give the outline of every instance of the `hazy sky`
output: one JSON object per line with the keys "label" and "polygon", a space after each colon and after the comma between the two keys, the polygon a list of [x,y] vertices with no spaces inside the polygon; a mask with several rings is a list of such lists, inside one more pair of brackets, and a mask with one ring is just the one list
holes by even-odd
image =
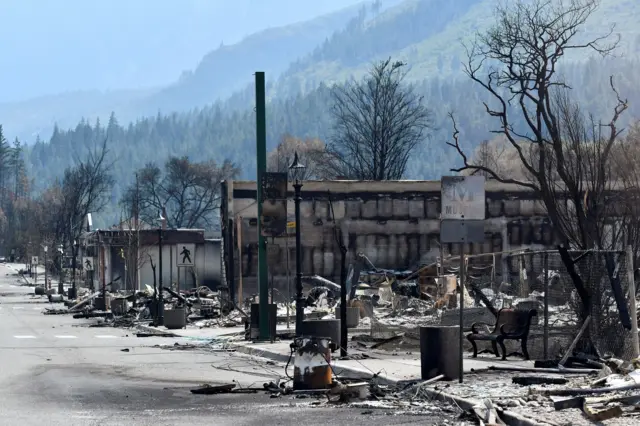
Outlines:
{"label": "hazy sky", "polygon": [[220,45],[221,41],[230,44],[258,30],[305,20],[357,3],[362,0],[175,0],[2,0],[0,4],[2,52],[0,56],[0,102],[22,100],[42,95],[77,90],[97,89],[102,90],[148,87],[168,84],[178,78],[182,70],[194,68],[204,54]]}

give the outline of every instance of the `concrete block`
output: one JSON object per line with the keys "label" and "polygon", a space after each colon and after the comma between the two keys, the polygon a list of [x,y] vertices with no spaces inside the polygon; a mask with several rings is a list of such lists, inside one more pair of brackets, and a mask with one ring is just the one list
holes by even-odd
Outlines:
{"label": "concrete block", "polygon": [[521,245],[521,232],[520,225],[516,224],[509,227],[509,243],[516,246]]}
{"label": "concrete block", "polygon": [[431,200],[426,202],[426,217],[429,219],[439,219],[440,215],[441,204],[440,200]]}
{"label": "concrete block", "polygon": [[[336,272],[334,269],[335,261],[335,257],[341,257],[334,255],[334,253],[330,251],[323,251],[323,272],[322,276],[333,276]],[[340,272],[338,269],[337,273],[339,274]]]}
{"label": "concrete block", "polygon": [[403,241],[399,243],[404,244],[406,248],[406,257],[411,261],[415,263],[419,262],[420,258],[420,235],[403,235],[402,237]]}
{"label": "concrete block", "polygon": [[404,267],[413,260],[413,261],[417,260],[417,254],[410,256],[409,248],[407,240],[406,235],[395,235],[396,256],[396,262]]}
{"label": "concrete block", "polygon": [[420,199],[408,200],[408,214],[410,218],[425,218],[425,207],[424,200]]}
{"label": "concrete block", "polygon": [[322,246],[323,246],[325,250],[327,250],[331,251],[334,247],[338,248],[337,247],[335,239],[335,235],[333,226],[324,226],[323,229],[323,233]]}
{"label": "concrete block", "polygon": [[333,211],[333,216],[337,222],[345,218],[346,212],[345,201],[332,201]]}
{"label": "concrete block", "polygon": [[418,225],[418,233],[423,234],[438,234],[439,237],[440,227],[440,221],[431,219],[422,219],[424,220],[419,220]]}
{"label": "concrete block", "polygon": [[378,260],[378,248],[376,239],[376,235],[367,235],[364,246],[362,250],[365,254],[371,261],[375,265]]}
{"label": "concrete block", "polygon": [[329,209],[329,205],[328,201],[320,200],[314,200],[313,204],[314,206],[314,214],[317,219],[321,219],[324,221],[332,217]]}
{"label": "concrete block", "polygon": [[520,215],[528,217],[534,216],[534,206],[535,202],[532,200],[520,200]]}
{"label": "concrete block", "polygon": [[397,236],[392,234],[387,238],[386,257],[386,263],[389,267],[393,268],[397,268],[400,263],[404,260],[400,255],[399,257],[398,249],[398,245]]}
{"label": "concrete block", "polygon": [[547,215],[547,211],[546,207],[543,202],[539,200],[535,200],[534,203],[533,213],[537,216],[545,216]]}
{"label": "concrete block", "polygon": [[405,199],[393,199],[392,203],[393,205],[393,217],[397,219],[409,217],[409,200]]}
{"label": "concrete block", "polygon": [[320,275],[324,275],[324,254],[322,250],[320,249],[312,249],[312,256],[313,268],[314,272]]}
{"label": "concrete block", "polygon": [[312,201],[302,201],[300,204],[300,214],[302,219],[306,219],[315,217],[314,210],[314,206]]}
{"label": "concrete block", "polygon": [[370,218],[375,218],[378,214],[377,205],[377,201],[375,200],[368,200],[362,204],[362,217],[365,218],[372,219]]}
{"label": "concrete block", "polygon": [[502,201],[500,200],[487,200],[486,211],[487,218],[488,217],[498,217],[502,215]]}
{"label": "concrete block", "polygon": [[344,200],[345,210],[345,214],[347,218],[354,219],[361,217],[362,203],[363,204],[361,200]]}
{"label": "concrete block", "polygon": [[[313,255],[313,248],[302,246],[302,263],[301,267],[303,275],[310,274],[316,274],[316,269],[314,268]],[[295,270],[295,263],[292,270],[296,271]]]}
{"label": "concrete block", "polygon": [[505,200],[503,202],[505,216],[512,217],[520,216],[520,200]]}
{"label": "concrete block", "polygon": [[389,219],[393,217],[393,200],[389,198],[382,198],[377,201],[377,207],[378,217],[383,218],[387,218]]}

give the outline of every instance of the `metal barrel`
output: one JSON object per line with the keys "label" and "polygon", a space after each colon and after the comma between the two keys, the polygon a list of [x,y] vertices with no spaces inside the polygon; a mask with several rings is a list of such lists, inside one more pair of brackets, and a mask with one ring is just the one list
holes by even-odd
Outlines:
{"label": "metal barrel", "polygon": [[293,386],[294,390],[310,390],[325,389],[331,386],[332,379],[330,339],[326,338],[312,337],[301,337],[301,344],[296,351],[294,361],[294,371]]}

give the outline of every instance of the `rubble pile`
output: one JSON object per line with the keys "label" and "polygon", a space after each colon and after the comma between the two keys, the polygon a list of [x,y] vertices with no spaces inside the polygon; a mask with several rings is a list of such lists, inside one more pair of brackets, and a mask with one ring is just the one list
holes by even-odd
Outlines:
{"label": "rubble pile", "polygon": [[[146,285],[144,291],[129,292],[123,291],[99,291],[92,293],[87,289],[79,288],[77,299],[63,301],[68,309],[52,308],[46,308],[43,314],[74,314],[74,318],[101,318],[105,320],[91,326],[108,326],[129,328],[142,323],[147,323],[154,319],[155,307],[160,303],[159,294],[150,286]],[[162,294],[162,298],[165,311],[180,308],[185,308],[188,323],[201,328],[210,326],[231,327],[241,325],[245,316],[242,310],[235,308],[222,291],[213,291],[206,287],[182,291],[178,291],[165,287]]]}

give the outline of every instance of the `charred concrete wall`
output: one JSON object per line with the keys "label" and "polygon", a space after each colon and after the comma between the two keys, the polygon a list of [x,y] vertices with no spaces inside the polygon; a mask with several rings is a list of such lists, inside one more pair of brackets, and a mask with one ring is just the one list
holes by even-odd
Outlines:
{"label": "charred concrete wall", "polygon": [[[339,283],[340,271],[340,252],[336,237],[336,230],[342,231],[342,238],[348,250],[348,262],[356,253],[363,252],[378,268],[409,269],[435,260],[439,253],[440,181],[398,181],[376,182],[346,181],[313,181],[305,183],[302,189],[301,216],[301,229],[303,252],[303,274],[317,274]],[[486,188],[486,203],[485,242],[481,244],[466,244],[465,253],[475,254],[506,251],[527,247],[538,248],[553,245],[554,236],[542,204],[529,189],[487,181]],[[223,203],[223,238],[231,245],[225,244],[225,264],[227,276],[232,275],[236,290],[241,289],[244,297],[257,293],[257,210],[255,181],[226,182],[224,192],[226,197]],[[287,253],[292,288],[295,277],[295,240],[292,233],[290,238],[267,239],[267,251],[270,281],[281,292],[287,292]],[[459,254],[459,245],[446,243],[443,248],[446,254]],[[293,190],[290,186],[287,210],[292,219],[294,214]],[[231,259],[235,267],[230,275],[229,263]],[[233,245],[233,260],[228,254]]]}

